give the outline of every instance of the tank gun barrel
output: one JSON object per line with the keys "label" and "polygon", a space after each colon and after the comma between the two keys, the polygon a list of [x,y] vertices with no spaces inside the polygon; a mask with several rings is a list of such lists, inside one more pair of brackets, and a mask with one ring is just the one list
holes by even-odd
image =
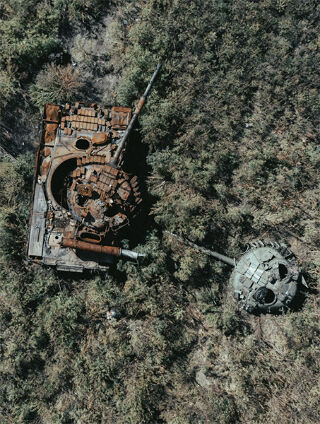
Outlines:
{"label": "tank gun barrel", "polygon": [[131,120],[118,146],[114,156],[111,162],[112,167],[113,166],[118,166],[118,162],[121,154],[125,146],[127,140],[133,127],[137,117],[140,113],[143,106],[147,97],[156,78],[160,70],[161,66],[160,62],[156,68],[150,81],[143,95],[142,95],[134,112]]}
{"label": "tank gun barrel", "polygon": [[234,258],[231,258],[217,252],[204,248],[193,243],[188,240],[176,235],[176,234],[172,233],[168,231],[163,231],[167,234],[168,234],[182,242],[199,251],[205,254],[213,257],[229,265],[234,266],[235,266],[236,263]]}

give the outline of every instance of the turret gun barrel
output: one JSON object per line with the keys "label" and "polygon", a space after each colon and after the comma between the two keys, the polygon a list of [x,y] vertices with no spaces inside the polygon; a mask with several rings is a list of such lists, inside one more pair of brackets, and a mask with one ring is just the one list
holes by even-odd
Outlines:
{"label": "turret gun barrel", "polygon": [[236,265],[235,259],[226,256],[217,252],[204,248],[193,243],[188,240],[176,235],[176,234],[167,231],[163,231],[167,234],[168,234],[182,242],[199,251],[205,254],[213,257],[229,265],[234,266]]}
{"label": "turret gun barrel", "polygon": [[120,156],[126,144],[126,142],[128,138],[133,127],[137,117],[140,113],[143,106],[147,97],[156,78],[160,70],[161,66],[160,62],[156,68],[150,81],[144,93],[140,99],[133,114],[132,118],[119,144],[116,151],[114,156],[111,162],[111,165],[115,167],[118,166]]}

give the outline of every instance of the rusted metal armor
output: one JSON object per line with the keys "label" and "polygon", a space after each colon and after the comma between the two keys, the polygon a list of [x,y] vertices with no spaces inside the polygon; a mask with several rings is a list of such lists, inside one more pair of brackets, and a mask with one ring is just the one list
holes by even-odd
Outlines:
{"label": "rusted metal armor", "polygon": [[[37,159],[36,176],[28,252],[29,257],[41,260],[44,264],[53,265],[60,269],[81,271],[85,268],[105,270],[106,265],[112,260],[106,255],[102,255],[102,251],[95,250],[101,256],[97,263],[92,258],[94,250],[89,248],[107,243],[112,244],[123,228],[129,225],[137,213],[142,199],[137,176],[129,175],[122,170],[110,165],[120,140],[131,120],[132,108],[122,107],[102,108],[95,104],[86,105],[78,103],[74,105],[61,106],[52,104],[46,104],[43,119],[43,133]],[[78,249],[75,245],[73,250],[62,243],[64,239],[85,242],[88,249]],[[76,253],[77,249],[82,251],[81,257]],[[111,248],[109,254],[113,255]]]}
{"label": "rusted metal armor", "polygon": [[102,107],[96,104],[77,103],[73,105],[67,104],[63,106],[52,104],[45,104],[40,143],[36,159],[35,174],[28,249],[28,257],[33,261],[54,266],[59,270],[74,271],[81,272],[85,269],[106,271],[113,258],[120,256],[136,260],[140,254],[117,246],[124,230],[131,225],[138,212],[143,200],[137,176],[128,174],[123,168],[123,156],[128,138],[143,104],[160,69],[158,65],[143,96],[133,114],[131,108],[118,106]]}

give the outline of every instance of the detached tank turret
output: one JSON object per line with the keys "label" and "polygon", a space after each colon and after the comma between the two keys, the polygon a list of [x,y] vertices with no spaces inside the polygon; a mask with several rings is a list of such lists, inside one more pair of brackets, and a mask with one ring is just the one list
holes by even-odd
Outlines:
{"label": "detached tank turret", "polygon": [[235,299],[238,301],[242,308],[250,312],[274,313],[284,311],[291,303],[297,294],[299,279],[302,284],[306,285],[305,281],[294,255],[289,249],[274,242],[264,243],[260,241],[256,243],[251,243],[249,249],[236,261],[234,269],[231,275],[230,280],[234,294]]}
{"label": "detached tank turret", "polygon": [[140,255],[135,252],[120,248],[119,244],[139,212],[143,199],[140,187],[139,178],[126,172],[124,166],[124,154],[127,141],[153,83],[160,69],[158,65],[145,92],[141,98],[134,112],[129,107],[102,107],[96,104],[79,103],[62,106],[54,104],[45,104],[40,143],[36,158],[35,174],[28,247],[28,256],[32,261],[54,266],[59,270],[82,272],[85,269],[106,271],[113,258],[121,256],[136,260]]}
{"label": "detached tank turret", "polygon": [[234,267],[233,271],[230,278],[230,286],[235,299],[239,302],[240,307],[251,313],[276,313],[281,312],[288,308],[291,303],[298,293],[299,283],[307,287],[306,283],[300,269],[294,256],[290,249],[275,242],[264,243],[261,241],[250,243],[247,251],[238,258],[230,258],[217,252],[202,247],[195,244],[172,233],[165,232],[201,252],[213,257],[225,263]]}

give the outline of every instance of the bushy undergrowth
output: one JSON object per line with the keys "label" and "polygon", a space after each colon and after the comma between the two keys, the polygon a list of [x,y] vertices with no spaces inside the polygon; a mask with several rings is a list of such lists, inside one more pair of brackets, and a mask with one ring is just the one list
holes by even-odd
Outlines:
{"label": "bushy undergrowth", "polygon": [[[45,0],[8,0],[0,3],[0,114],[2,107],[16,107],[17,101],[21,101],[21,95],[25,99],[27,95],[30,82],[34,81],[36,76],[41,69],[49,60],[50,56],[65,50],[66,35],[94,25],[103,13],[107,12],[112,2],[99,0],[76,0],[72,1],[60,0],[49,1]],[[49,84],[50,76],[56,74],[57,81],[65,80],[66,69],[63,76],[61,70],[48,67],[38,75],[37,85],[31,89],[31,102],[37,106],[43,101],[53,99],[53,101],[61,101],[62,97],[47,92],[48,87],[43,83],[45,78]],[[65,85],[57,83],[48,88],[57,91],[65,87]],[[70,90],[66,89],[66,95],[71,99]]]}
{"label": "bushy undergrowth", "polygon": [[[142,265],[120,262],[108,277],[63,275],[26,263],[24,254],[31,183],[32,159],[20,158],[17,164],[1,162],[0,167],[0,301],[0,421],[6,423],[192,423],[279,423],[314,423],[319,421],[319,320],[317,292],[319,277],[319,148],[319,111],[317,67],[319,60],[319,4],[315,1],[229,1],[145,0],[119,3],[113,55],[124,72],[118,91],[118,102],[129,104],[142,93],[158,60],[163,61],[163,69],[140,118],[142,140],[150,146],[148,184],[153,197],[154,229],[148,229],[145,243],[137,248],[148,256]],[[165,229],[221,250],[230,256],[239,254],[249,239],[268,237],[290,241],[292,249],[300,259],[310,288],[302,308],[280,316],[250,316],[238,310],[227,290],[229,269],[161,233]],[[67,10],[64,2],[53,2],[54,7],[42,8],[35,29],[38,42],[47,31],[42,28],[59,4],[67,17],[74,6],[81,15],[88,5],[99,6],[99,2],[72,2]],[[20,0],[5,4],[21,4],[24,15],[15,17],[2,6],[1,19],[10,14],[21,34],[27,16],[33,16],[43,2],[26,3]],[[114,305],[121,313],[121,319],[111,322],[106,321],[105,304]],[[0,82],[12,97],[13,79],[0,76]],[[1,44],[5,43],[7,35],[0,29]]]}
{"label": "bushy undergrowth", "polygon": [[30,87],[30,95],[32,102],[40,108],[47,103],[54,103],[59,104],[59,103],[75,101],[83,84],[79,77],[79,72],[73,68],[70,64],[66,66],[56,65],[51,64],[38,74],[35,84]]}

